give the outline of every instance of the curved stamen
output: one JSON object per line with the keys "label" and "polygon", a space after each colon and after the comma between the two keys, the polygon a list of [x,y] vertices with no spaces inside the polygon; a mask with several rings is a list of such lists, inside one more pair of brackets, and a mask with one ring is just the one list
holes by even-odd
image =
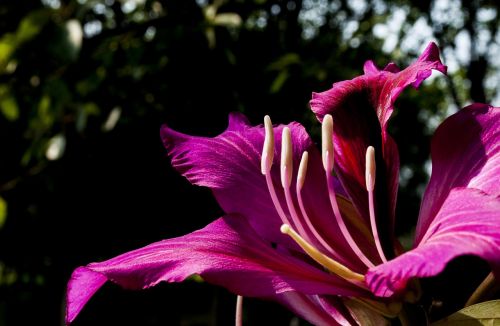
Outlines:
{"label": "curved stamen", "polygon": [[261,171],[265,176],[267,186],[273,203],[279,216],[283,223],[289,224],[288,219],[285,214],[277,196],[272,179],[270,171],[271,169],[274,156],[274,133],[272,123],[270,117],[266,115],[264,119],[265,133],[265,137],[262,156],[261,161]]}
{"label": "curved stamen", "polygon": [[293,222],[299,233],[300,234],[305,237],[308,238],[308,237],[300,218],[297,213],[296,209],[291,196],[290,187],[292,179],[293,165],[292,150],[291,135],[289,127],[285,127],[282,132],[281,171],[281,179],[287,205],[289,211]]}
{"label": "curved stamen", "polygon": [[374,146],[368,146],[366,153],[366,171],[365,169],[366,187],[368,192],[370,221],[372,232],[375,242],[376,247],[380,257],[383,262],[387,262],[385,255],[382,248],[379,236],[375,217],[374,198],[374,192],[376,171],[375,154]]}
{"label": "curved stamen", "polygon": [[368,267],[373,267],[375,266],[364,254],[354,240],[349,232],[340,212],[336,198],[336,195],[334,189],[332,177],[330,173],[327,173],[326,177],[327,179],[329,196],[330,200],[331,206],[333,210],[335,218],[341,232],[349,245],[353,251],[364,264]]}
{"label": "curved stamen", "polygon": [[299,207],[304,220],[309,230],[317,241],[332,255],[338,260],[344,260],[324,239],[318,232],[312,223],[306,211],[302,196],[302,190],[305,180],[307,170],[308,162],[308,152],[304,151],[302,156],[299,167],[296,186],[296,190]]}
{"label": "curved stamen", "polygon": [[365,280],[364,275],[359,274],[352,271],[350,269],[327,256],[323,254],[305,240],[298,234],[287,224],[283,224],[280,229],[282,233],[288,235],[313,259],[329,271],[348,281],[353,283],[361,287],[366,288],[364,281]]}
{"label": "curved stamen", "polygon": [[324,118],[322,126],[322,151],[323,163],[327,180],[328,190],[331,206],[333,210],[336,221],[342,234],[353,251],[364,264],[368,267],[373,267],[374,265],[362,252],[350,234],[340,212],[336,198],[332,176],[334,158],[333,145],[333,120],[331,115],[327,114]]}

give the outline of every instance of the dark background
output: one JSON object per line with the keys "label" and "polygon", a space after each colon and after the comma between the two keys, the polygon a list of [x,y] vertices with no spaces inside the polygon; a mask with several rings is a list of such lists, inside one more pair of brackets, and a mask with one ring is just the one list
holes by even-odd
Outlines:
{"label": "dark background", "polygon": [[[441,120],[471,101],[499,103],[500,67],[499,4],[495,1],[437,1],[330,0],[250,1],[84,0],[0,1],[0,325],[56,325],[62,323],[65,285],[74,267],[101,260],[161,239],[184,234],[202,227],[222,213],[208,190],[192,186],[171,169],[158,133],[163,122],[182,132],[201,135],[216,135],[225,129],[229,111],[243,111],[255,125],[268,113],[277,124],[295,120],[304,124],[317,140],[319,125],[307,107],[311,92],[326,90],[333,82],[361,75],[364,61],[372,58],[381,68],[391,60],[404,67],[411,63],[432,39],[439,44],[451,78],[438,76],[423,84],[420,91],[408,90],[400,98],[389,130],[399,144],[402,165],[397,230],[406,244],[411,243],[411,233],[418,214],[419,199],[428,177],[430,135]],[[233,323],[235,295],[194,280],[174,285],[163,284],[146,291],[126,291],[109,284],[98,292],[74,325],[224,325]],[[276,304],[249,299],[245,300],[245,320],[248,325],[289,324],[294,316]]]}

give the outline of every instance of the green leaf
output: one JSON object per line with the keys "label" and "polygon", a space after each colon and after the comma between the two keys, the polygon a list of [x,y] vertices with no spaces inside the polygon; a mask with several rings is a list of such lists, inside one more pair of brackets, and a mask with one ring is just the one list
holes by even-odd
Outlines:
{"label": "green leaf", "polygon": [[41,11],[36,11],[31,13],[24,18],[22,20],[18,27],[16,33],[17,41],[20,43],[26,42],[36,36],[40,32],[42,28],[47,22],[49,18],[48,11],[44,10],[39,10]]}
{"label": "green leaf", "polygon": [[299,64],[301,63],[300,56],[296,53],[288,53],[280,57],[275,61],[271,63],[268,67],[269,70],[277,70],[279,71],[284,69],[290,66],[290,65]]}
{"label": "green leaf", "polygon": [[273,82],[270,89],[270,92],[274,94],[275,93],[279,92],[288,78],[289,76],[288,71],[286,70],[284,70],[280,72]]}
{"label": "green leaf", "polygon": [[2,228],[5,223],[7,215],[7,203],[1,196],[0,199],[0,229]]}
{"label": "green leaf", "polygon": [[55,118],[50,110],[51,106],[51,98],[47,95],[43,95],[38,105],[38,113],[39,121],[43,127],[48,128],[50,128],[54,122]]}
{"label": "green leaf", "polygon": [[11,34],[5,34],[0,40],[0,67],[5,66],[10,59],[12,54],[14,51],[16,47],[16,41],[13,35]]}
{"label": "green leaf", "polygon": [[459,326],[500,325],[500,300],[494,300],[480,303],[465,308],[431,325],[435,326],[455,325]]}
{"label": "green leaf", "polygon": [[10,96],[7,96],[0,99],[0,110],[7,120],[12,121],[14,121],[18,119],[19,115],[19,109],[16,101],[14,97]]}

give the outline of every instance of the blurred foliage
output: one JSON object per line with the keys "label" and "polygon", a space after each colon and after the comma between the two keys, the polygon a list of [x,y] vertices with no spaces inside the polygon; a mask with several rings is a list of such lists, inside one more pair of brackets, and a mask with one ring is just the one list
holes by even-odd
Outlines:
{"label": "blurred foliage", "polygon": [[[301,121],[317,137],[318,125],[307,107],[311,92],[325,90],[334,82],[360,75],[364,61],[372,58],[380,67],[392,60],[402,67],[412,62],[431,39],[440,44],[451,78],[437,77],[425,83],[421,90],[407,90],[399,101],[390,129],[398,143],[402,162],[397,229],[407,239],[418,214],[419,200],[428,177],[430,135],[443,118],[471,101],[500,103],[500,70],[499,2],[482,0],[397,0],[324,0],[248,1],[77,0],[7,1],[0,5],[0,325],[60,324],[65,284],[73,268],[161,239],[187,233],[222,214],[207,190],[191,187],[170,168],[159,138],[159,128],[162,122],[187,133],[214,135],[224,130],[228,111],[244,111],[253,123],[259,123],[264,114],[271,114],[275,122]],[[208,325],[232,323],[233,296],[202,283],[191,282],[181,286],[168,285],[142,294],[130,294],[109,286],[96,297],[82,315],[79,324]],[[286,323],[293,317],[283,309],[248,299],[245,318],[249,324]]]}

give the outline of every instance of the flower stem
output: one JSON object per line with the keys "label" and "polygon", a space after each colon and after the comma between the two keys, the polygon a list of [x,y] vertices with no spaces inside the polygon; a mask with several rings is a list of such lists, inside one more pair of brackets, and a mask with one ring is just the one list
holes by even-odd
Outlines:
{"label": "flower stem", "polygon": [[235,326],[242,326],[243,322],[243,296],[238,295],[237,298],[236,307]]}

